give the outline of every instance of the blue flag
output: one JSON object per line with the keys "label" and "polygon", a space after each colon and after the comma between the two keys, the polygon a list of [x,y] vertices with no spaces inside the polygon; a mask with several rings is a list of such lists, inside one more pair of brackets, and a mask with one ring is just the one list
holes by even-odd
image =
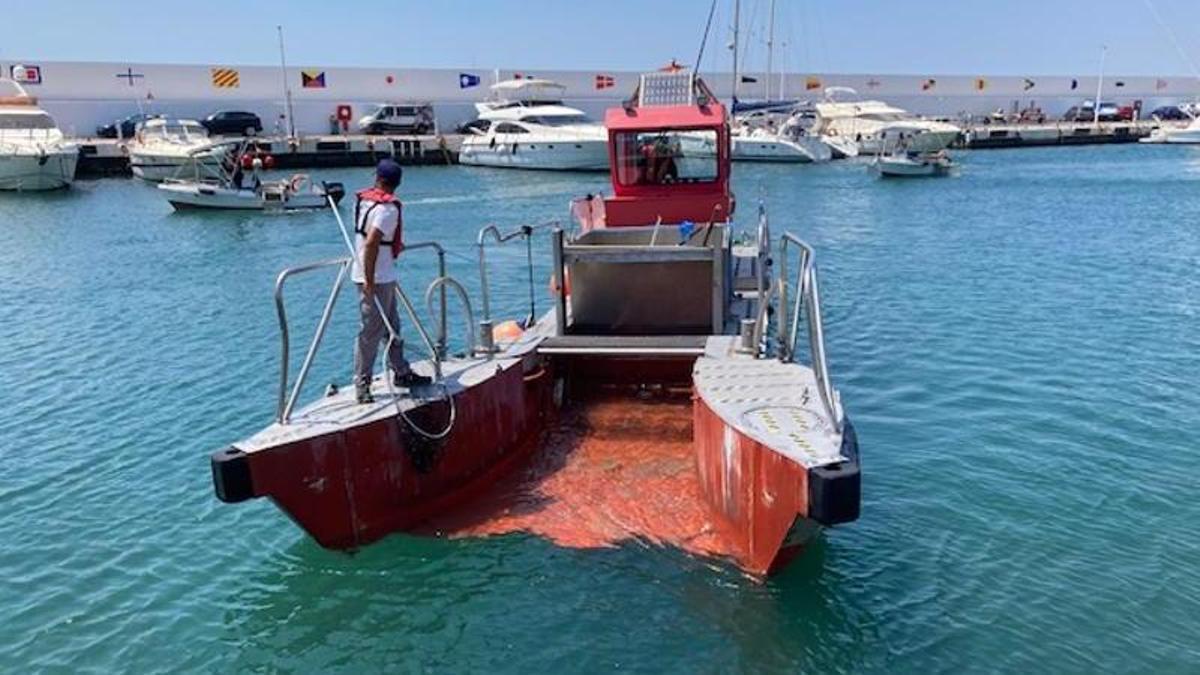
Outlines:
{"label": "blue flag", "polygon": [[478,86],[480,82],[479,76],[467,73],[460,73],[459,78],[459,86],[463,89]]}
{"label": "blue flag", "polygon": [[679,224],[681,243],[686,242],[694,232],[695,226],[693,222],[689,220],[686,220]]}

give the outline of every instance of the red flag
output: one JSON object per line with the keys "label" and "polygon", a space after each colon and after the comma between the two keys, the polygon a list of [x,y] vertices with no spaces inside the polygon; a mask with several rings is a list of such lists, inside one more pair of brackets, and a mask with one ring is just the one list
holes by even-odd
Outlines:
{"label": "red flag", "polygon": [[596,74],[594,85],[597,90],[610,88],[615,85],[615,80],[612,76],[600,74]]}

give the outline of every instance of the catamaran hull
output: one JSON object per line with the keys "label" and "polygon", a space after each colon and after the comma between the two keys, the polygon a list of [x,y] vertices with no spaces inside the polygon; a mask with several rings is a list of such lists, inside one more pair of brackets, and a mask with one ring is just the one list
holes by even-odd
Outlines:
{"label": "catamaran hull", "polygon": [[463,165],[508,168],[579,171],[603,171],[608,169],[608,157],[607,140],[537,142],[533,143],[492,143],[482,139],[470,138],[464,141],[460,149],[459,162]]}
{"label": "catamaran hull", "polygon": [[24,153],[18,154],[0,154],[0,190],[33,191],[43,191],[59,189],[67,187],[73,182],[78,161],[78,154],[75,149],[67,151],[43,154]]}
{"label": "catamaran hull", "polygon": [[[395,532],[403,532],[470,501],[528,458],[544,425],[542,418],[553,410],[547,371],[525,375],[519,366],[511,367],[455,395],[456,420],[449,437],[439,441],[428,440],[415,432],[399,415],[248,453],[235,446],[212,455],[212,469],[216,494],[224,502],[236,502],[267,496],[322,547],[351,551]],[[444,425],[447,408],[445,401],[434,401],[408,413],[410,418],[430,429]]]}
{"label": "catamaran hull", "polygon": [[723,420],[703,398],[698,396],[694,402],[694,448],[702,495],[728,542],[730,554],[742,569],[754,575],[767,576],[778,572],[799,555],[824,526],[850,522],[858,518],[861,491],[857,441],[852,425],[846,422],[841,452],[846,461],[837,464],[808,468],[770,447],[748,436]]}

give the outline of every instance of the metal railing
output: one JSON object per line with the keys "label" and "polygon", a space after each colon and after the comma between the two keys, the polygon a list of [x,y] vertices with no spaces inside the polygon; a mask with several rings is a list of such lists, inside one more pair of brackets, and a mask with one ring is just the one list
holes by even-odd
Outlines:
{"label": "metal railing", "polygon": [[[779,310],[782,315],[778,322],[779,358],[786,362],[794,361],[799,330],[801,313],[805,317],[814,374],[819,394],[826,412],[840,429],[842,422],[842,415],[829,374],[824,342],[818,279],[812,248],[789,231],[781,236],[779,276],[778,282]],[[799,248],[799,268],[796,275],[797,292],[790,313],[788,306],[788,272],[789,244]]]}
{"label": "metal railing", "polygon": [[[285,269],[276,278],[274,296],[281,334],[281,368],[277,399],[276,421],[284,425],[289,421],[331,319],[337,299],[345,285],[352,262],[350,257],[331,259]],[[328,295],[314,334],[309,344],[296,379],[289,392],[290,360],[290,333],[285,305],[284,290],[287,281],[294,276],[338,266],[337,275]],[[434,314],[440,329],[436,340],[431,338],[414,306],[398,282],[395,287],[397,298],[410,318],[430,356],[437,379],[441,379],[441,365],[446,353],[446,285],[452,285],[462,295],[469,321],[473,326],[473,316],[469,300],[460,283],[445,275],[445,252],[437,242],[422,242],[404,246],[403,252],[430,248],[436,251],[439,259],[439,275],[430,285],[426,293],[427,309],[433,314],[434,291],[440,291],[440,314]]]}
{"label": "metal railing", "polygon": [[477,241],[482,309],[482,317],[479,324],[480,330],[479,343],[487,351],[491,351],[491,323],[490,288],[488,270],[486,260],[486,248],[489,238],[497,244],[502,244],[517,238],[524,238],[526,243],[528,282],[528,289],[530,308],[529,324],[536,321],[536,301],[532,249],[532,240],[535,233],[542,230],[552,230],[559,227],[559,221],[550,221],[534,225],[524,225],[507,233],[502,233],[496,225],[487,225],[478,232]]}

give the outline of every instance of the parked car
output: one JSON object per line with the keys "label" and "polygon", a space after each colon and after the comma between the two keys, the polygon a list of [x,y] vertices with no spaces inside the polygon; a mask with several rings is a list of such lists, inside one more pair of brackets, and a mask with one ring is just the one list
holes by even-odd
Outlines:
{"label": "parked car", "polygon": [[96,136],[100,138],[132,138],[138,125],[148,120],[161,117],[161,115],[141,113],[137,113],[116,121],[110,124],[97,127],[96,132]]}
{"label": "parked car", "polygon": [[406,104],[384,103],[377,106],[375,110],[358,121],[358,129],[368,134],[395,133],[426,134],[434,131],[435,121],[432,105],[428,103],[414,103]]}
{"label": "parked car", "polygon": [[1191,119],[1179,106],[1163,106],[1153,110],[1150,114],[1151,118],[1170,121]]}
{"label": "parked car", "polygon": [[208,131],[210,135],[234,135],[251,136],[261,132],[263,128],[261,120],[255,113],[240,111],[218,111],[208,116],[200,122]]}
{"label": "parked car", "polygon": [[[1090,101],[1086,101],[1080,105],[1070,108],[1063,117],[1063,121],[1074,122],[1093,122],[1096,118],[1095,104]],[[1099,121],[1107,122],[1122,120],[1120,110],[1116,104],[1109,102],[1101,102],[1099,110]]]}

